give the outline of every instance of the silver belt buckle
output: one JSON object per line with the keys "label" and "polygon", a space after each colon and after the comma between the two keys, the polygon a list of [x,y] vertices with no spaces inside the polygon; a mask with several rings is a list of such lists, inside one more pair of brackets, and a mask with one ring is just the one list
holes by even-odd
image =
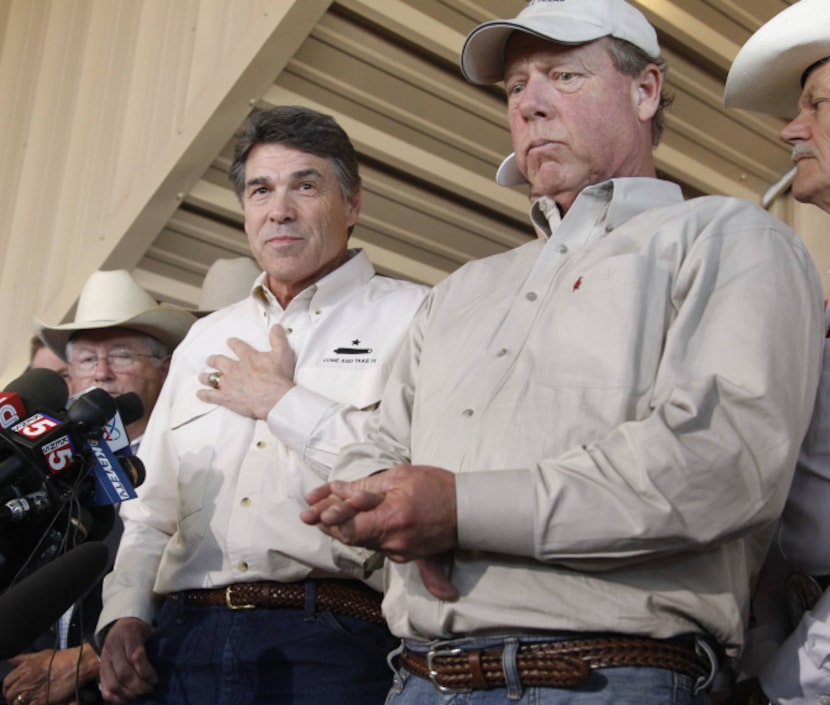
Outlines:
{"label": "silver belt buckle", "polygon": [[434,659],[446,656],[456,656],[462,653],[461,648],[453,648],[445,649],[437,648],[441,644],[434,644],[426,654],[429,681],[442,693],[455,694],[462,694],[469,693],[473,691],[472,687],[462,688],[454,688],[442,685],[438,680],[439,675],[434,666]]}

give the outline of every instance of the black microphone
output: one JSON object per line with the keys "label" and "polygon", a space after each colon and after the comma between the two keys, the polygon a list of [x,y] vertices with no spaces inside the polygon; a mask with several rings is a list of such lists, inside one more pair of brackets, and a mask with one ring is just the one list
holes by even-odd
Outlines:
{"label": "black microphone", "polygon": [[118,412],[116,403],[112,396],[103,389],[95,387],[89,390],[75,400],[68,408],[66,414],[67,419],[75,424],[84,438],[100,438],[105,424]]}
{"label": "black microphone", "polygon": [[44,368],[36,368],[28,370],[7,385],[3,391],[17,394],[26,410],[30,414],[39,408],[55,411],[59,411],[65,408],[69,395],[68,388],[64,379],[55,371]]}
{"label": "black microphone", "polygon": [[102,578],[108,566],[109,552],[106,546],[99,542],[86,542],[55,559],[0,595],[0,659],[8,659],[24,651],[42,633],[75,603],[84,597]]}
{"label": "black microphone", "polygon": [[134,392],[127,392],[114,398],[118,413],[124,426],[127,426],[142,418],[144,414],[144,409],[142,401],[139,395]]}

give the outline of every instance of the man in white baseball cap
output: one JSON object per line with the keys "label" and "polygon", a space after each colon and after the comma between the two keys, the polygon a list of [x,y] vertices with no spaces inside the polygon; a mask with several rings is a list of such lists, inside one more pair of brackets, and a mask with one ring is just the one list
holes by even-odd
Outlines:
{"label": "man in white baseball cap", "polygon": [[664,77],[656,32],[640,12],[623,0],[536,0],[514,18],[484,23],[470,33],[462,50],[461,69],[472,83],[504,82],[513,148],[512,176],[530,184],[531,218],[542,236],[519,249],[467,264],[435,287],[417,314],[369,429],[368,440],[342,450],[331,482],[308,495],[303,519],[345,542],[386,553],[384,616],[404,644],[390,705],[434,705],[450,702],[445,692],[465,691],[464,703],[663,705],[670,702],[706,704],[717,653],[733,658],[739,651],[748,612],[750,580],[761,565],[785,498],[801,437],[810,417],[819,372],[820,282],[805,247],[786,226],[745,200],[713,196],[684,201],[679,186],[657,178],[652,149],[660,133]]}
{"label": "man in white baseball cap", "polygon": [[[790,145],[796,169],[791,192],[798,201],[813,204],[830,214],[830,4],[825,0],[800,0],[771,19],[749,38],[735,58],[727,78],[724,99],[726,106],[766,113],[791,120],[780,132],[780,139]],[[759,681],[770,702],[793,705],[830,701],[830,592],[824,591],[830,576],[830,466],[830,351],[825,337],[824,367],[813,417],[803,445],[782,520],[778,546],[792,567],[816,578],[813,593],[822,597],[800,620],[783,645],[766,660],[754,655],[767,653],[762,640],[755,638],[751,653],[756,661],[750,672],[760,668]],[[769,632],[767,625],[750,635],[750,639]]]}

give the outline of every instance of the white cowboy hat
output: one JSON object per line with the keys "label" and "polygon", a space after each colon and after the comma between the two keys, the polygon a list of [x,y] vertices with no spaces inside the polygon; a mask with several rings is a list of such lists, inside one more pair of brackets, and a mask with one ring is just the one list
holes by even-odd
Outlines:
{"label": "white cowboy hat", "polygon": [[35,318],[34,325],[37,335],[62,359],[66,360],[66,345],[74,333],[84,330],[94,330],[114,327],[125,328],[147,334],[159,340],[172,350],[184,337],[196,318],[189,311],[167,304],[160,304],[144,289],[137,282],[127,270],[94,271],[81,290],[73,322],[51,326]]}
{"label": "white cowboy hat", "polygon": [[805,70],[821,59],[830,56],[830,2],[826,0],[800,0],[776,15],[753,34],[736,55],[727,78],[724,95],[725,107],[757,111],[791,119],[797,114],[801,88],[801,78]]}
{"label": "white cowboy hat", "polygon": [[262,271],[258,264],[251,257],[240,257],[236,258],[225,258],[215,260],[208,270],[204,278],[200,293],[200,297],[197,309],[192,311],[196,316],[203,316],[213,311],[241,300],[250,295],[253,284]]}

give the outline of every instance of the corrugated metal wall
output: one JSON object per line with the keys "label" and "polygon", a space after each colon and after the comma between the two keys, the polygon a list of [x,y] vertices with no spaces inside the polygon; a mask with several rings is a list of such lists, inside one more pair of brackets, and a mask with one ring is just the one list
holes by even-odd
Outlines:
{"label": "corrugated metal wall", "polygon": [[[465,34],[480,21],[518,13],[523,0],[4,0],[0,0],[0,150],[5,168],[0,174],[0,222],[2,226],[2,294],[7,303],[0,355],[0,382],[21,372],[34,313],[55,322],[68,316],[84,280],[94,269],[127,267],[160,299],[195,306],[203,276],[215,258],[248,254],[240,210],[226,177],[233,134],[253,104],[306,104],[334,115],[351,136],[359,152],[365,189],[362,216],[353,236],[354,245],[365,247],[381,272],[432,284],[467,260],[503,250],[534,237],[526,218],[527,194],[501,188],[492,181],[496,167],[511,146],[499,87],[474,87],[462,80],[457,59]],[[790,166],[788,150],[777,142],[781,121],[722,108],[722,86],[732,57],[750,33],[789,3],[778,0],[641,0],[636,2],[656,25],[670,65],[667,83],[676,100],[656,159],[662,174],[680,182],[689,195],[721,192],[758,200]],[[775,212],[798,225],[820,262],[830,262],[821,249],[822,216],[796,209],[784,199]]]}

